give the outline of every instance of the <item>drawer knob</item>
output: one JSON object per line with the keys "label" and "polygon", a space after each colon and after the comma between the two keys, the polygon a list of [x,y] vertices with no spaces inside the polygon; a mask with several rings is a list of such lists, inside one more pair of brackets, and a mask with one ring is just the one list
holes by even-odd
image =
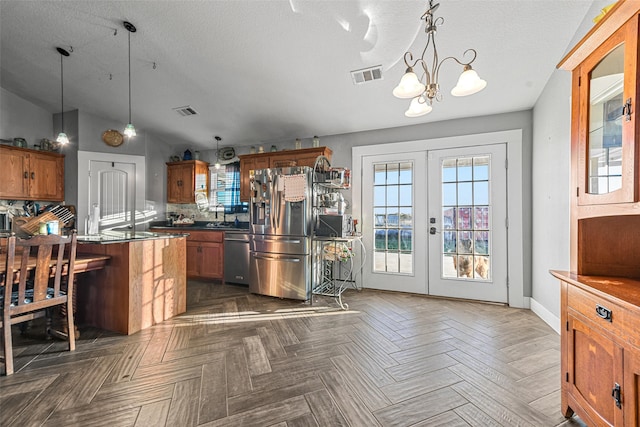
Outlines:
{"label": "drawer knob", "polygon": [[598,304],[596,306],[596,314],[603,319],[609,321],[607,322],[612,322],[612,311]]}

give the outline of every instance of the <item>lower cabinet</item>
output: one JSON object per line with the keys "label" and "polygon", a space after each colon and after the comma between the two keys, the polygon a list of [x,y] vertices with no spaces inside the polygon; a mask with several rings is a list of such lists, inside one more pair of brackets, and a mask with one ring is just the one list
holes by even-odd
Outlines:
{"label": "lower cabinet", "polygon": [[195,241],[187,238],[187,277],[192,278],[202,278],[223,279],[223,274],[224,257],[223,250],[223,243],[207,241]]}
{"label": "lower cabinet", "polygon": [[[562,392],[561,397],[563,414],[568,417],[577,413],[588,426],[640,426],[640,309],[638,305],[638,281],[633,279],[578,276],[566,273],[551,272],[561,280],[561,310],[562,328],[561,332]],[[606,292],[611,289],[615,290],[615,296]]]}
{"label": "lower cabinet", "polygon": [[150,231],[161,233],[188,233],[186,245],[186,272],[187,278],[212,279],[223,279],[224,267],[224,232],[215,230],[192,230],[188,228],[177,228],[173,229],[159,228],[151,228]]}

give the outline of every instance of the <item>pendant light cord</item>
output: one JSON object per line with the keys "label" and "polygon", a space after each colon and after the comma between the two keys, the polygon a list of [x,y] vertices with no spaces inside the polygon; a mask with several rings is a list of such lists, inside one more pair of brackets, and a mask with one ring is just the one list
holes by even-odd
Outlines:
{"label": "pendant light cord", "polygon": [[61,64],[61,130],[63,134],[64,132],[64,109],[63,105],[64,93],[63,75],[64,77],[63,70],[63,56],[64,55],[60,54]]}
{"label": "pendant light cord", "polygon": [[129,121],[130,125],[132,123],[131,118],[131,58],[130,39],[131,33],[132,32],[128,31],[128,51],[129,81]]}

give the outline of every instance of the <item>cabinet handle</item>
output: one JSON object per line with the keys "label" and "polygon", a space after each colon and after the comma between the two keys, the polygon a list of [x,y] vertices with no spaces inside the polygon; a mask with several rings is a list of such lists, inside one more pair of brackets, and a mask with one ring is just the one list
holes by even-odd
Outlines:
{"label": "cabinet handle", "polygon": [[596,304],[596,314],[603,319],[609,321],[607,322],[612,322],[612,311],[598,304]]}
{"label": "cabinet handle", "polygon": [[617,407],[621,409],[622,404],[621,397],[621,389],[619,384],[615,382],[612,392],[612,396],[614,400]]}
{"label": "cabinet handle", "polygon": [[28,179],[28,172],[26,171],[24,171],[24,179]]}
{"label": "cabinet handle", "polygon": [[35,179],[35,172],[31,172],[31,179]]}
{"label": "cabinet handle", "polygon": [[628,98],[623,106],[622,111],[622,115],[625,115],[626,122],[631,120],[632,110],[631,98]]}

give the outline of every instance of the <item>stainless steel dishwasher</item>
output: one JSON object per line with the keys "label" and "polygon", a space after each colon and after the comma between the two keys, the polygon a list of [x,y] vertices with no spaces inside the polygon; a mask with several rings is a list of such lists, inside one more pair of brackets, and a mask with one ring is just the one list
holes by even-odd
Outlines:
{"label": "stainless steel dishwasher", "polygon": [[249,284],[250,249],[249,246],[249,230],[225,230],[224,245],[224,281],[227,283]]}

